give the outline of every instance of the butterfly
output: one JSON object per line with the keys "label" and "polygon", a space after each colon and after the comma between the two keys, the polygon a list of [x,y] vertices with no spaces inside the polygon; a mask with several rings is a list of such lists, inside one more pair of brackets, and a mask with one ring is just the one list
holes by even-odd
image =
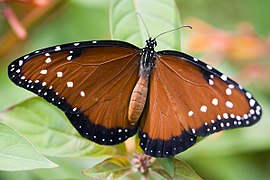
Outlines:
{"label": "butterfly", "polygon": [[169,50],[155,51],[157,44],[156,38],[149,38],[144,48],[139,48],[127,42],[112,40],[108,40],[77,42],[55,46],[38,50],[18,58],[8,66],[8,76],[17,85],[37,94],[63,111],[71,123],[83,137],[102,145],[113,145],[121,143],[138,132],[141,147],[145,154],[155,157],[171,157],[185,150],[194,145],[198,136],[205,136],[223,130],[241,127],[250,126],[259,121],[262,114],[262,108],[250,93],[234,81],[217,70],[194,57],[181,52]]}

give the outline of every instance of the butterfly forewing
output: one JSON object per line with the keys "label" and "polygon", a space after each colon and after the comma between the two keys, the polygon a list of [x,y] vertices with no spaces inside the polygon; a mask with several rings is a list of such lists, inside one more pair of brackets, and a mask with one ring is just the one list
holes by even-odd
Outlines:
{"label": "butterfly forewing", "polygon": [[205,136],[224,129],[229,129],[238,127],[249,126],[255,123],[260,119],[262,112],[260,106],[250,93],[243,89],[242,87],[226,76],[208,65],[196,59],[185,54],[173,51],[162,51],[157,54],[156,64],[152,72],[149,95],[149,110],[144,115],[140,130],[140,134],[142,141],[141,146],[147,154],[159,157],[166,157],[172,156],[192,146],[195,140],[195,136]]}
{"label": "butterfly forewing", "polygon": [[14,61],[9,67],[9,76],[13,82],[41,96],[64,111],[71,122],[81,135],[100,144],[117,144],[124,141],[129,137],[136,133],[137,125],[131,125],[127,119],[127,114],[130,95],[138,79],[138,72],[139,48],[126,43],[115,41],[93,41],[86,42],[67,44],[41,50],[29,54]]}

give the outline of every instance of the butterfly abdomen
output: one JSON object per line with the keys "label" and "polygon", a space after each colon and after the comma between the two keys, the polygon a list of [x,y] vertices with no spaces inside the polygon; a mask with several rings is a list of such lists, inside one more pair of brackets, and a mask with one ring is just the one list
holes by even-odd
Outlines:
{"label": "butterfly abdomen", "polygon": [[147,96],[148,90],[149,79],[148,76],[140,76],[140,77],[132,92],[129,104],[128,117],[128,119],[131,124],[135,124],[138,120],[144,108]]}

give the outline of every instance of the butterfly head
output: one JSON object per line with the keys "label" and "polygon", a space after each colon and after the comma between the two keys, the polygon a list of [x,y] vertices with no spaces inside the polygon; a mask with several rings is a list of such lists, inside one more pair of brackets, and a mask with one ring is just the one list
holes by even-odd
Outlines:
{"label": "butterfly head", "polygon": [[151,49],[149,50],[154,50],[154,49],[157,45],[156,39],[154,38],[153,40],[151,37],[147,40],[146,41],[146,46],[144,47]]}

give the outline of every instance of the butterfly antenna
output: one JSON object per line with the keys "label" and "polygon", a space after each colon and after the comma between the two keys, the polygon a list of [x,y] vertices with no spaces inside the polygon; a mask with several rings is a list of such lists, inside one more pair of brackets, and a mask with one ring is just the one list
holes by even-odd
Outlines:
{"label": "butterfly antenna", "polygon": [[165,31],[157,35],[154,39],[158,38],[160,36],[174,31],[178,30],[182,28],[187,28],[185,27],[192,29],[192,26],[188,25],[182,25],[184,26],[177,27],[177,28]]}
{"label": "butterfly antenna", "polygon": [[150,38],[150,33],[146,25],[146,24],[141,15],[138,11],[137,14],[140,18],[147,32],[148,38]]}

